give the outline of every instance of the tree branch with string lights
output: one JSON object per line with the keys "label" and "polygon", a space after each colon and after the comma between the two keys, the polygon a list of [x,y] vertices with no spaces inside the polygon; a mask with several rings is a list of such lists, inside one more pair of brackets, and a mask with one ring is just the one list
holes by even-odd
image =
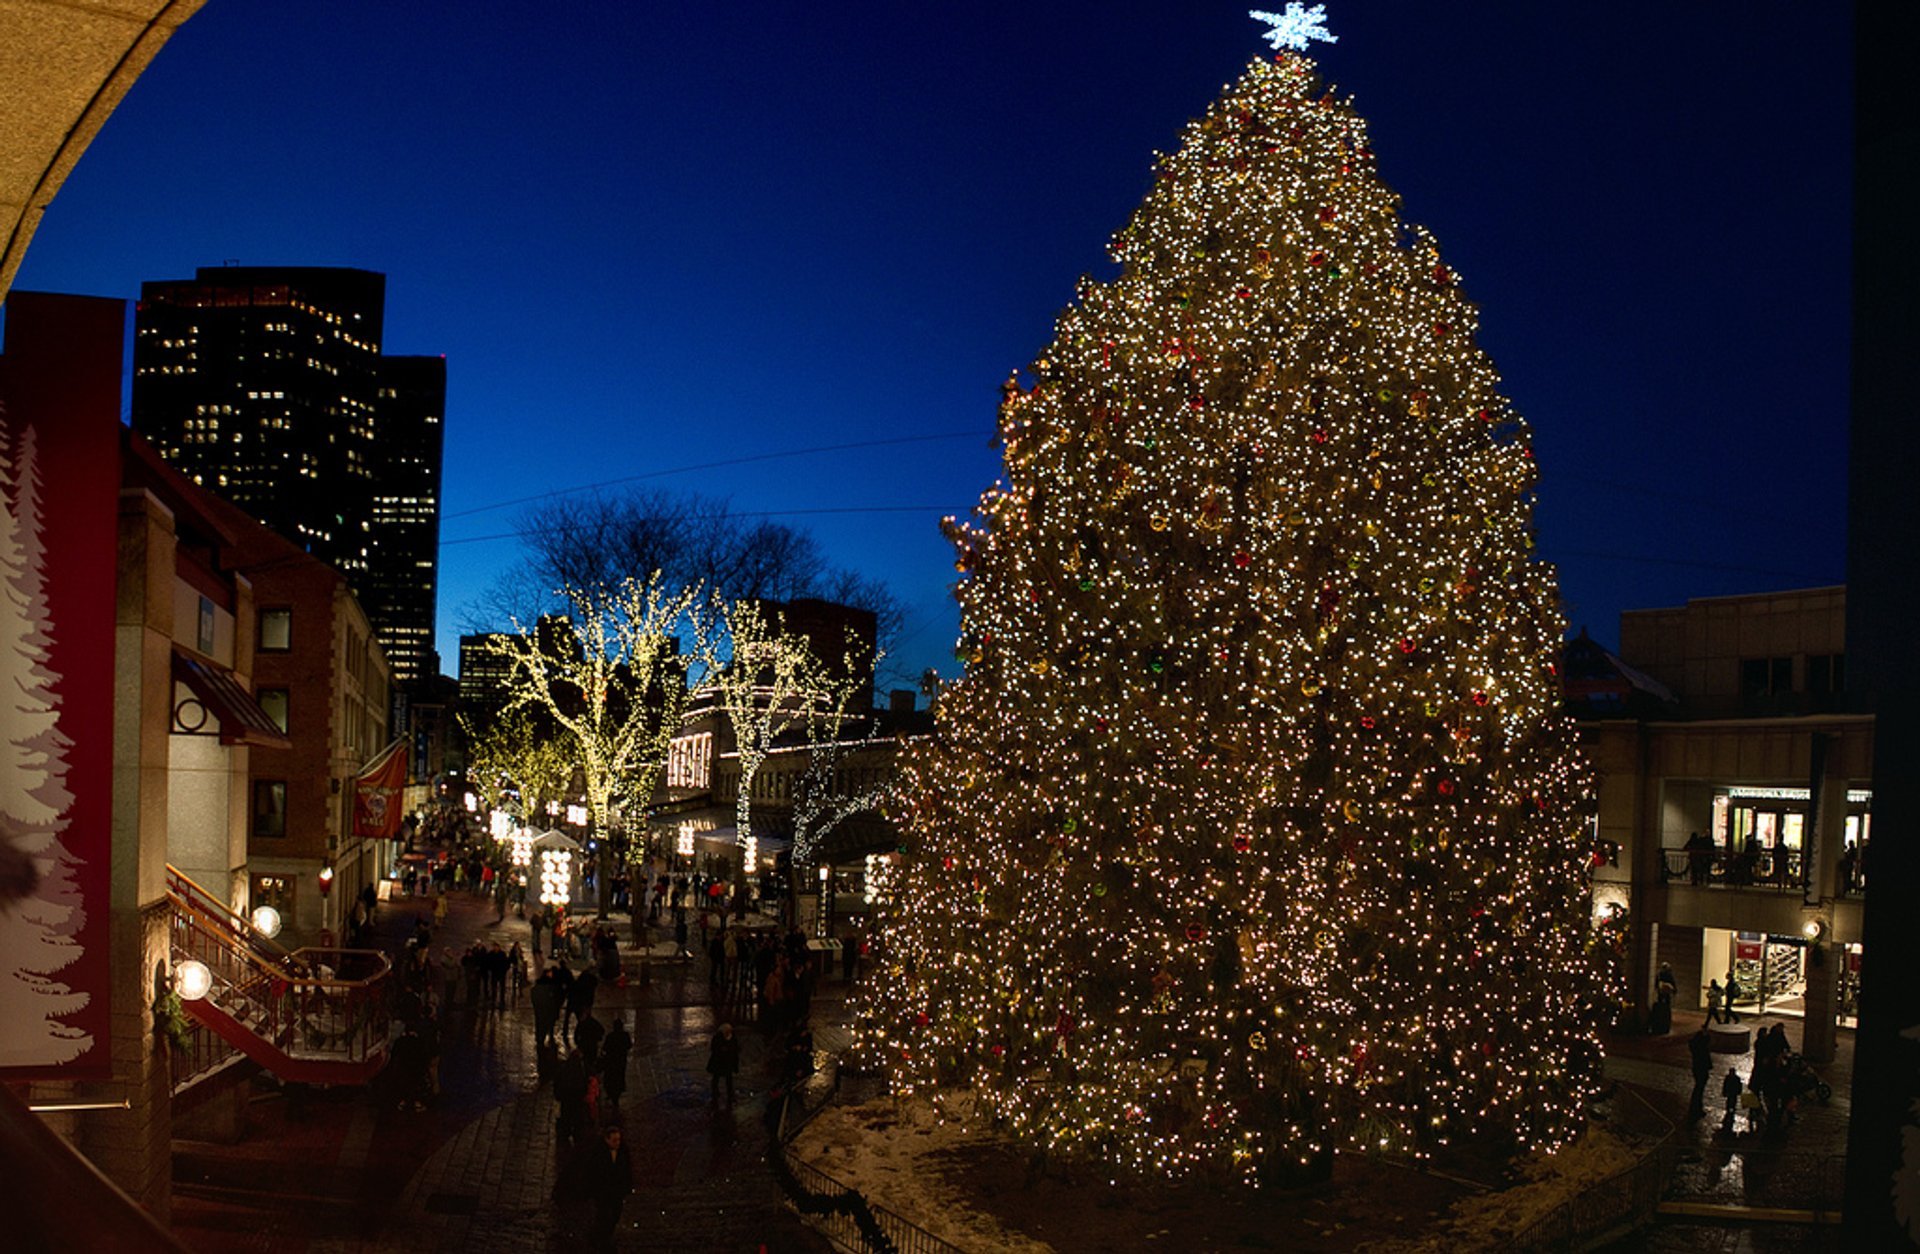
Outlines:
{"label": "tree branch with string lights", "polygon": [[1289,1184],[1326,1177],[1336,1150],[1428,1157],[1456,1145],[1507,1152],[1562,1145],[1576,1135],[1598,1076],[1600,984],[1587,957],[1586,844],[1590,786],[1556,680],[1562,620],[1553,568],[1533,555],[1531,435],[1476,341],[1477,315],[1454,271],[1379,175],[1363,121],[1302,51],[1326,34],[1319,5],[1266,19],[1278,54],[1253,61],[1157,164],[1154,187],[1110,246],[1118,277],[1083,281],[1027,375],[1008,381],[998,415],[1005,474],[948,533],[958,552],[962,677],[942,694],[933,735],[907,751],[891,808],[908,852],[859,1004],[859,1047],[901,1097],[919,1097],[1053,1154],[1143,1175]]}

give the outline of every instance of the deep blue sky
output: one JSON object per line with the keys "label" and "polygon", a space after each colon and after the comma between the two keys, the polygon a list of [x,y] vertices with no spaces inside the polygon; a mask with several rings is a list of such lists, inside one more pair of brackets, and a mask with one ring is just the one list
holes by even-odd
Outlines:
{"label": "deep blue sky", "polygon": [[[516,554],[507,533],[519,511],[467,512],[539,492],[773,451],[961,432],[958,437],[819,454],[646,481],[731,496],[741,511],[926,506],[913,512],[796,515],[841,563],[885,579],[912,607],[898,662],[953,673],[952,555],[934,525],[941,511],[964,512],[999,471],[989,442],[1000,381],[1039,352],[1079,273],[1108,273],[1102,248],[1148,188],[1151,162],[1264,45],[1241,3],[688,4],[572,0],[536,5],[480,0],[209,0],[139,81],[55,200],[26,258],[17,286],[134,298],[140,282],[222,263],[357,265],[389,274],[386,351],[449,357],[440,641],[449,670],[465,610]],[[1380,172],[1437,240],[1483,314],[1483,340],[1537,436],[1542,554],[1559,562],[1570,621],[1612,644],[1621,609],[1843,579],[1851,139],[1849,6],[1718,2],[1636,5],[1331,0],[1328,22],[1341,41],[1312,53],[1369,122]]]}

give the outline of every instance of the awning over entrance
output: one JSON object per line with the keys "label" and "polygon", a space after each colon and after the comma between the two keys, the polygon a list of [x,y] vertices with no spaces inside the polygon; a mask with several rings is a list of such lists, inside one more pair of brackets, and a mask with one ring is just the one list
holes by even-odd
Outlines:
{"label": "awning over entrance", "polygon": [[175,644],[172,657],[173,678],[192,694],[190,700],[177,703],[174,713],[174,729],[190,733],[203,730],[204,714],[197,718],[186,707],[195,702],[219,721],[218,736],[223,744],[242,744],[273,748],[291,748],[291,742],[229,669],[190,653]]}

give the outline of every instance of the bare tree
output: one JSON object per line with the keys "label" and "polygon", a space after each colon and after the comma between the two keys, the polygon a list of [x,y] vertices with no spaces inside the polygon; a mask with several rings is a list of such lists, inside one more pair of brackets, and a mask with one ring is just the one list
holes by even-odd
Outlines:
{"label": "bare tree", "polygon": [[486,622],[512,618],[527,621],[556,607],[554,589],[611,589],[628,580],[644,582],[658,572],[668,586],[702,586],[728,601],[818,598],[874,612],[880,641],[890,641],[905,617],[901,603],[881,582],[830,564],[813,534],[777,520],[736,515],[727,499],[649,489],[616,496],[555,497],[539,504],[523,515],[518,525],[525,547],[525,561],[501,579],[469,616],[478,632]]}

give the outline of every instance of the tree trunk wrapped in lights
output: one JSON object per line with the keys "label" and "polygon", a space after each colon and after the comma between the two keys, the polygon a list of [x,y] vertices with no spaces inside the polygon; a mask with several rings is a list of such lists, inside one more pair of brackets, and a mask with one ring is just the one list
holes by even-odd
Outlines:
{"label": "tree trunk wrapped in lights", "polygon": [[1325,1175],[1335,1149],[1430,1155],[1442,1146],[1551,1147],[1575,1135],[1600,1062],[1584,888],[1588,786],[1561,703],[1555,664],[1563,626],[1552,568],[1530,556],[1534,465],[1528,433],[1475,340],[1476,314],[1428,233],[1402,220],[1351,104],[1332,95],[1306,57],[1289,52],[1251,65],[1158,165],[1158,181],[1110,249],[1124,271],[1111,282],[1084,281],[1026,382],[1009,382],[999,414],[1006,475],[949,534],[958,549],[964,677],[941,697],[936,735],[907,753],[893,808],[909,852],[860,1008],[860,1045],[901,1094],[925,1094],[1057,1154],[1161,1176],[1205,1172],[1280,1184]]}

